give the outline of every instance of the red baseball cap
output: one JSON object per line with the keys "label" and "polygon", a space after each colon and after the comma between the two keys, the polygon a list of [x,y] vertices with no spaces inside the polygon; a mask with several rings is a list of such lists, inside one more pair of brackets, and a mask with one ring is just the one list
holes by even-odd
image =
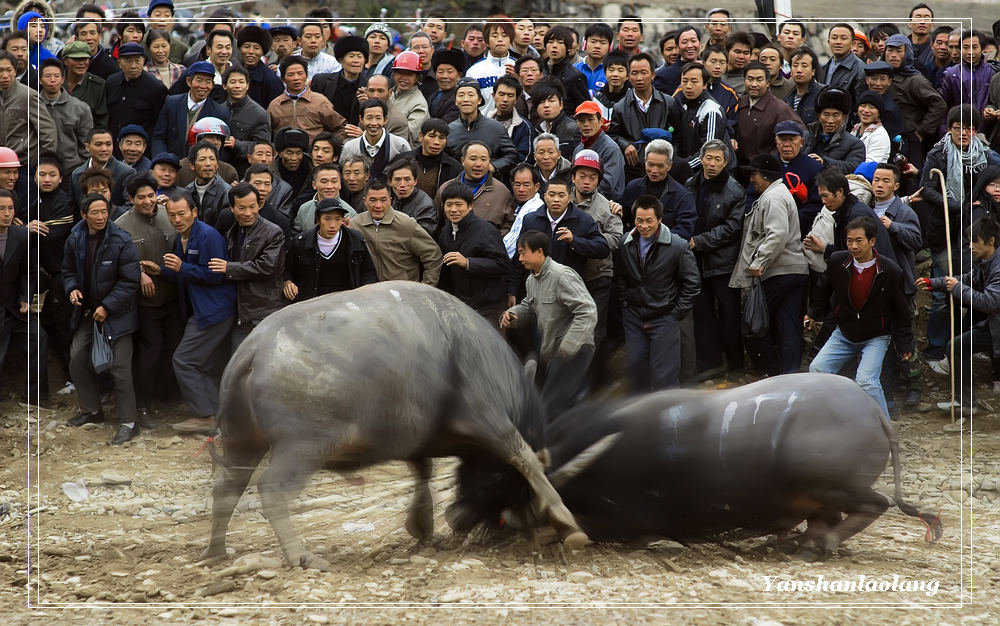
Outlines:
{"label": "red baseball cap", "polygon": [[592,100],[587,100],[579,105],[575,110],[574,117],[584,114],[594,114],[599,115],[603,119],[603,114],[598,103]]}

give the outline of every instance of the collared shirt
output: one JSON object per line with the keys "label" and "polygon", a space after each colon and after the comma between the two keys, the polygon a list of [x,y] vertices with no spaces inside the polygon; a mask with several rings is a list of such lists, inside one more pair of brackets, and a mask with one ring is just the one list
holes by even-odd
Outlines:
{"label": "collared shirt", "polygon": [[553,234],[557,228],[559,223],[565,216],[567,212],[565,211],[557,217],[554,218],[547,209],[546,214],[550,222],[550,224]]}
{"label": "collared shirt", "polygon": [[362,143],[369,155],[373,158],[383,146],[388,134],[387,132],[383,127],[381,136],[375,144],[370,144],[368,140],[366,132],[362,134]]}
{"label": "collared shirt", "polygon": [[187,106],[189,112],[195,112],[199,110],[205,104],[205,100],[198,102],[193,101],[189,93],[187,96]]}
{"label": "collared shirt", "polygon": [[652,93],[649,99],[645,102],[633,91],[637,105],[643,113],[647,113],[652,100]]}
{"label": "collared shirt", "polygon": [[[308,63],[307,74],[310,81],[316,74],[323,73],[334,73],[340,71],[342,67],[341,63],[332,56],[322,51],[310,60],[307,56]],[[301,48],[294,53],[301,55]]]}

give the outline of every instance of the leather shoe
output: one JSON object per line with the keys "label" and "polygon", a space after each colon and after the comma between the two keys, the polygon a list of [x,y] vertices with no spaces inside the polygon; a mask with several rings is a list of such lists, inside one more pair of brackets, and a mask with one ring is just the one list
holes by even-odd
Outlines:
{"label": "leather shoe", "polygon": [[193,417],[179,423],[173,424],[173,428],[178,432],[183,433],[204,434],[211,435],[213,431],[211,423],[212,417]]}
{"label": "leather shoe", "polygon": [[158,422],[150,413],[148,409],[144,408],[138,408],[136,422],[142,427],[148,430],[152,430],[158,427]]}
{"label": "leather shoe", "polygon": [[918,406],[922,399],[922,392],[919,386],[911,386],[908,390],[904,402],[904,407],[910,408]]}
{"label": "leather shoe", "polygon": [[111,445],[120,445],[133,439],[139,432],[139,425],[129,426],[121,424],[111,441]]}
{"label": "leather shoe", "polygon": [[103,423],[105,420],[103,412],[92,413],[82,412],[66,421],[69,426],[79,427],[88,423]]}

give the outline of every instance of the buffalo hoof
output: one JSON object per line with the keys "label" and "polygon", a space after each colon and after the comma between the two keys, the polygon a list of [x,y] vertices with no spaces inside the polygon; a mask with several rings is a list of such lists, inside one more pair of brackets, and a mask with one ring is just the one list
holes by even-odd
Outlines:
{"label": "buffalo hoof", "polygon": [[567,548],[574,550],[580,550],[587,546],[590,542],[588,537],[583,531],[573,531],[563,538],[563,545]]}
{"label": "buffalo hoof", "polygon": [[305,553],[297,559],[296,566],[307,569],[317,570],[323,572],[329,572],[332,568],[329,562],[322,558],[310,553]]}
{"label": "buffalo hoof", "polygon": [[226,550],[224,545],[220,546],[210,546],[201,553],[199,557],[200,561],[212,561],[220,559],[226,556]]}
{"label": "buffalo hoof", "polygon": [[829,557],[829,554],[821,549],[814,546],[800,548],[797,552],[794,553],[794,557],[799,560],[806,562],[815,562],[825,560]]}
{"label": "buffalo hoof", "polygon": [[405,523],[405,527],[408,533],[415,539],[422,542],[432,537],[433,533],[433,516],[432,512],[429,508],[425,510],[419,509],[414,511],[407,515]]}

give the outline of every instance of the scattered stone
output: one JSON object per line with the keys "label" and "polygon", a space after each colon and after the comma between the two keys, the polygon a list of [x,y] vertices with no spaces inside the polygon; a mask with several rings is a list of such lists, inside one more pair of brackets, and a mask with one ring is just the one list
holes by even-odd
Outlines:
{"label": "scattered stone", "polygon": [[70,556],[73,552],[72,550],[66,547],[58,546],[47,546],[42,549],[42,553],[46,555],[55,556]]}
{"label": "scattered stone", "polygon": [[708,572],[708,576],[715,578],[725,578],[729,576],[728,571],[722,567],[718,569],[714,569]]}
{"label": "scattered stone", "polygon": [[220,610],[217,614],[222,617],[230,617],[238,615],[241,611],[237,608],[233,607],[228,607]]}
{"label": "scattered stone", "polygon": [[314,614],[307,616],[307,620],[314,623],[321,624],[325,624],[329,623],[329,618],[323,615]]}
{"label": "scattered stone", "polygon": [[240,574],[245,574],[255,572],[264,569],[274,570],[281,567],[281,562],[277,559],[257,554],[250,554],[237,558],[234,562],[233,567],[237,568]]}
{"label": "scattered stone", "polygon": [[979,489],[986,491],[996,491],[1000,490],[1000,485],[997,480],[990,478],[985,478],[982,482]]}
{"label": "scattered stone", "polygon": [[234,580],[222,580],[220,581],[214,581],[198,591],[195,595],[202,597],[208,597],[237,590],[238,586]]}
{"label": "scattered stone", "polygon": [[179,444],[183,443],[184,439],[179,436],[175,435],[169,439],[169,444],[172,445]]}
{"label": "scattered stone", "polygon": [[462,559],[461,563],[470,567],[470,568],[479,567],[485,567],[484,563],[478,559],[472,558],[467,559]]}
{"label": "scattered stone", "polygon": [[260,578],[267,580],[273,579],[277,576],[278,572],[274,570],[270,569],[263,569],[258,571],[256,575]]}
{"label": "scattered stone", "polygon": [[80,426],[81,430],[90,431],[97,430],[101,428],[100,424],[91,423],[87,423]]}
{"label": "scattered stone", "polygon": [[420,565],[428,563],[428,558],[418,555],[413,555],[409,558],[409,562],[415,564]]}
{"label": "scattered stone", "polygon": [[456,602],[468,598],[470,594],[468,591],[460,590],[455,590],[447,591],[438,598],[441,603],[449,603]]}
{"label": "scattered stone", "polygon": [[594,579],[594,575],[592,573],[584,571],[576,571],[571,573],[567,577],[567,581],[575,583],[584,584]]}
{"label": "scattered stone", "polygon": [[101,471],[100,478],[104,485],[131,485],[132,479],[120,472],[112,469]]}

